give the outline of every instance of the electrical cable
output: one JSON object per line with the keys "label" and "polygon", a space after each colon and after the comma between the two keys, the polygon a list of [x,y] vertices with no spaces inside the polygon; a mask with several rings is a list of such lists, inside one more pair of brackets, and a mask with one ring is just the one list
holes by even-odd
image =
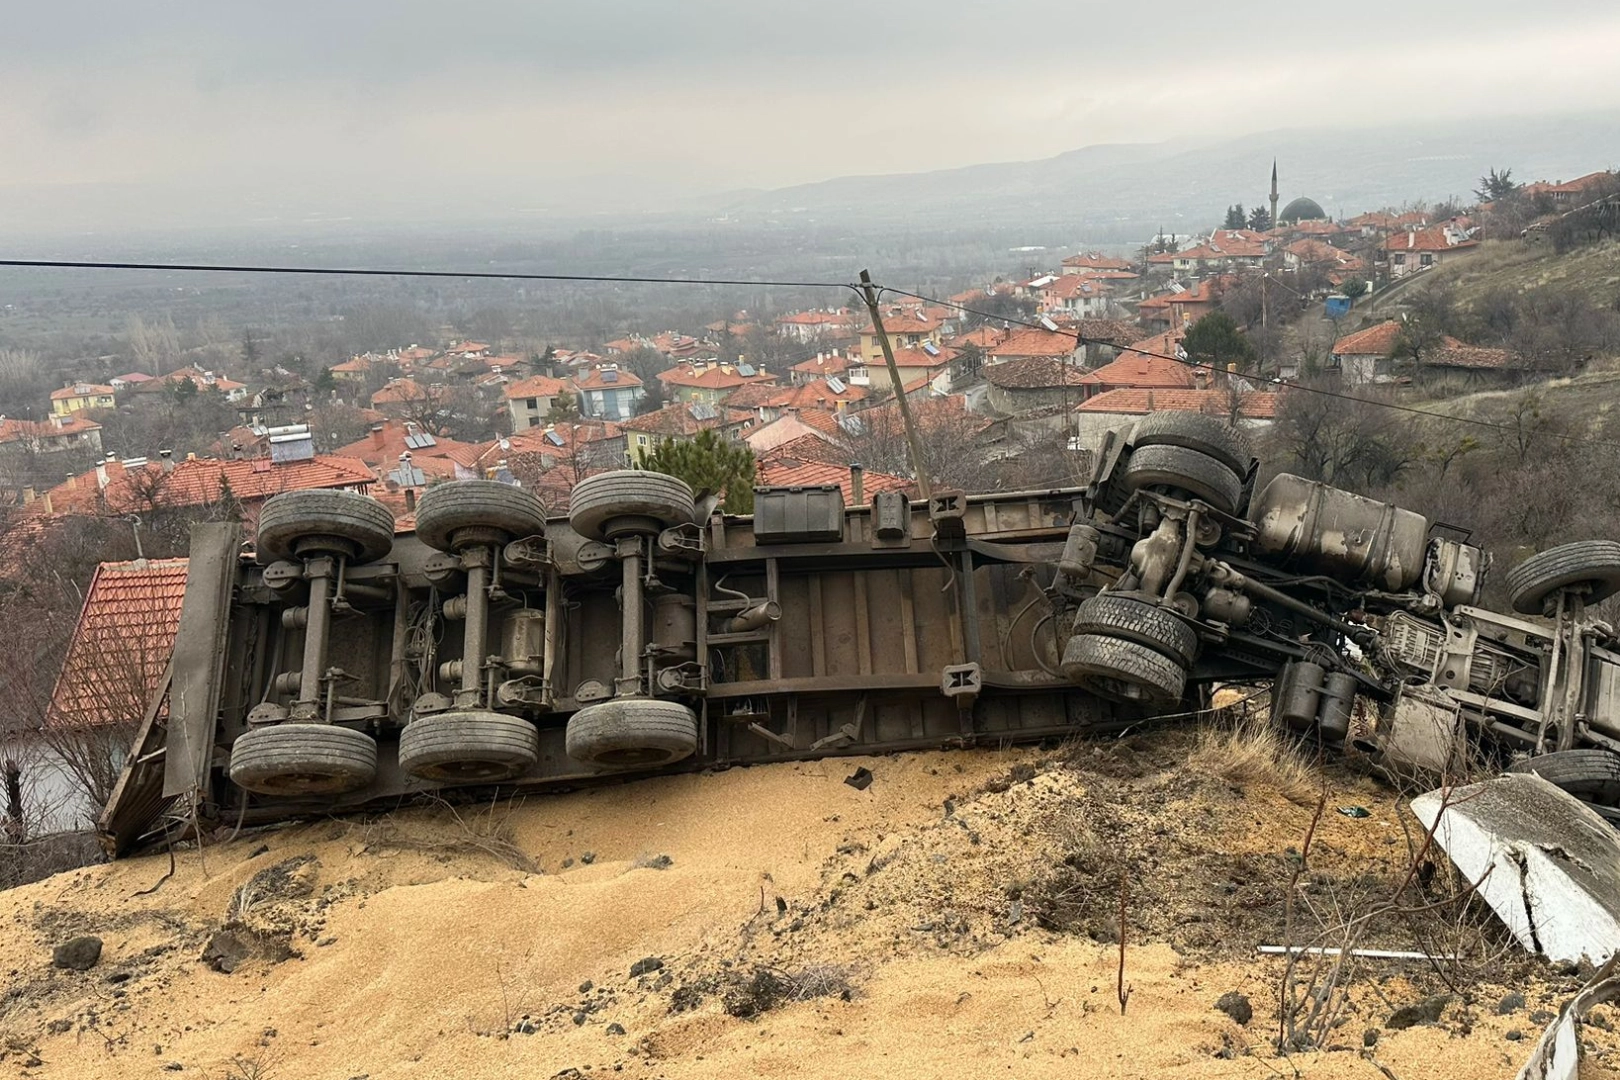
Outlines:
{"label": "electrical cable", "polygon": [[64,269],[146,270],[215,273],[251,273],[297,275],[516,280],[624,284],[664,284],[856,289],[853,284],[845,282],[703,278],[686,278],[481,271],[417,270],[378,268],[339,268],[331,267],[186,264],[82,260],[0,259],[0,267]]}
{"label": "electrical cable", "polygon": [[[880,290],[952,309],[992,321],[1000,321],[1074,338],[1078,345],[1097,344],[1177,363],[1188,367],[1226,374],[1224,369],[1188,358],[1149,350],[1111,340],[1087,337],[1081,332],[1059,328],[1055,331],[1042,324],[1011,316],[981,311],[945,300],[884,285]],[[1512,426],[1475,418],[1455,416],[1398,403],[1360,397],[1323,388],[1294,383],[1278,383],[1290,391],[1301,391],[1350,402],[1519,435],[1524,434]],[[1587,438],[1546,431],[1537,434],[1574,444],[1620,450],[1620,442]]]}

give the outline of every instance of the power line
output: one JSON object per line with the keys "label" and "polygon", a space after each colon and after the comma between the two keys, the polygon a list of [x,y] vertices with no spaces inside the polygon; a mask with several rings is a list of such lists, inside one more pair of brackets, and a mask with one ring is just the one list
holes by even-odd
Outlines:
{"label": "power line", "polygon": [[662,284],[854,289],[853,284],[845,282],[735,279],[528,273],[488,271],[455,271],[361,268],[156,263],[74,260],[0,259],[0,267],[68,269],[181,271],[211,273],[257,273],[261,274],[515,280],[631,284]]}
{"label": "power line", "polygon": [[[1214,365],[1103,339],[1089,338],[1079,332],[1060,328],[1055,331],[1045,325],[1010,316],[980,311],[949,301],[891,287],[883,287],[883,291],[954,309],[963,313],[1073,337],[1078,345],[1095,344],[1122,349],[1142,355],[1171,361],[1189,367],[1229,374]],[[1525,434],[1517,428],[1476,418],[1456,416],[1392,402],[1360,397],[1323,388],[1294,383],[1277,383],[1291,391],[1299,391],[1359,404],[1520,435]],[[1586,438],[1548,431],[1534,433],[1570,443],[1620,450],[1620,442]]]}

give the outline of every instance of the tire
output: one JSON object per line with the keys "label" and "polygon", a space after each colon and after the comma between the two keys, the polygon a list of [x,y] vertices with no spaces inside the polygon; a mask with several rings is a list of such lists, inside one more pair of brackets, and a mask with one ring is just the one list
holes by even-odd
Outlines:
{"label": "tire", "polygon": [[1523,760],[1512,765],[1509,772],[1537,774],[1555,786],[1583,801],[1609,807],[1620,807],[1620,756],[1607,750],[1586,748],[1551,752]]}
{"label": "tire", "polygon": [[339,794],[366,788],[375,779],[377,768],[377,743],[364,732],[323,724],[283,723],[272,726],[251,729],[236,740],[232,747],[228,775],[234,784],[256,794],[290,797]]}
{"label": "tire", "polygon": [[448,783],[487,783],[511,779],[535,765],[539,756],[539,735],[534,725],[520,718],[479,710],[454,710],[421,717],[409,722],[401,732],[399,746],[399,764],[404,771],[417,778]]}
{"label": "tire", "polygon": [[1131,444],[1136,447],[1157,446],[1174,446],[1202,453],[1226,465],[1241,477],[1246,474],[1254,458],[1252,447],[1246,435],[1216,417],[1202,413],[1166,410],[1149,413],[1136,423]]}
{"label": "tire", "polygon": [[679,703],[650,699],[629,698],[614,700],[588,706],[575,713],[568,721],[565,738],[566,753],[579,763],[606,768],[648,768],[671,764],[692,755],[698,748],[698,723],[694,711]]}
{"label": "tire", "polygon": [[1523,614],[1540,615],[1545,612],[1545,603],[1564,588],[1580,587],[1585,589],[1584,601],[1589,604],[1596,603],[1620,592],[1620,542],[1605,540],[1587,540],[1557,546],[1531,556],[1508,573],[1506,582],[1513,610]]}
{"label": "tire", "polygon": [[340,490],[309,489],[280,493],[266,502],[259,515],[256,549],[260,563],[298,559],[303,553],[333,553],[347,555],[351,564],[374,562],[391,553],[396,528],[393,514],[383,504],[367,496]]}
{"label": "tire", "polygon": [[1073,634],[1109,636],[1145,645],[1171,659],[1190,666],[1196,656],[1198,644],[1197,635],[1190,626],[1172,612],[1135,597],[1103,592],[1086,600],[1080,606],[1073,627]]}
{"label": "tire", "polygon": [[416,514],[416,534],[428,546],[440,551],[453,552],[475,543],[501,543],[541,534],[545,531],[545,515],[543,505],[531,492],[493,480],[466,480],[444,483],[428,488],[421,497]]}
{"label": "tire", "polygon": [[1132,491],[1152,487],[1166,487],[1179,489],[1207,502],[1221,512],[1235,515],[1242,493],[1242,481],[1230,467],[1203,453],[1177,446],[1158,445],[1137,448],[1131,452],[1123,477],[1126,489]]}
{"label": "tire", "polygon": [[689,486],[678,478],[659,473],[639,470],[618,470],[588,477],[575,486],[570,498],[570,522],[575,531],[590,539],[605,540],[632,531],[655,532],[676,525],[690,523],[695,515],[694,496]]}
{"label": "tire", "polygon": [[1072,636],[1065,649],[1061,668],[1065,675],[1093,693],[1111,700],[1152,705],[1169,704],[1179,701],[1185,688],[1186,667],[1145,644],[1090,633]]}

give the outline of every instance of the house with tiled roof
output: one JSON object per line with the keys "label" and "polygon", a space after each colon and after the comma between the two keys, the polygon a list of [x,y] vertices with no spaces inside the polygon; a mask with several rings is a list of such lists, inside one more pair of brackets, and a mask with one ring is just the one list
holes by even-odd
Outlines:
{"label": "house with tiled roof", "polygon": [[1399,278],[1440,264],[1477,249],[1479,241],[1473,237],[1476,230],[1459,228],[1449,223],[1424,228],[1412,227],[1395,231],[1385,238],[1382,248],[1388,261],[1390,277]]}
{"label": "house with tiled roof", "polygon": [[109,380],[109,385],[116,391],[127,389],[152,380],[155,376],[142,372],[135,371],[116,376]]}
{"label": "house with tiled roof", "polygon": [[635,415],[638,404],[646,394],[641,379],[633,372],[614,363],[605,363],[575,373],[570,380],[580,414],[589,419],[618,421]]}
{"label": "house with tiled roof", "polygon": [[59,747],[89,740],[128,746],[155,696],[162,692],[177,630],[186,583],[186,558],[103,563],[94,571],[39,731],[18,730],[8,737],[5,751],[30,779],[32,804],[42,818],[31,823],[38,834],[92,828],[100,808]]}
{"label": "house with tiled roof", "polygon": [[476,478],[479,474],[475,466],[478,450],[477,445],[431,434],[412,421],[390,418],[382,422],[373,424],[367,435],[335,450],[337,456],[361,461],[372,468],[378,476],[391,479],[403,487],[418,487],[436,480]]}
{"label": "house with tiled roof", "polygon": [[815,357],[792,366],[789,370],[790,380],[796,384],[814,381],[831,376],[843,377],[851,365],[850,357],[841,355],[838,350],[818,352]]}
{"label": "house with tiled roof", "polygon": [[[958,372],[957,363],[962,354],[959,349],[926,341],[921,346],[898,348],[894,351],[895,365],[908,394],[918,392],[920,387],[932,387],[940,393],[948,392]],[[877,360],[850,367],[847,381],[853,386],[867,388],[873,393],[893,392],[894,384],[881,350]]]}
{"label": "house with tiled roof", "polygon": [[1365,269],[1364,261],[1359,257],[1321,240],[1305,236],[1288,244],[1284,249],[1284,264],[1288,269],[1297,270],[1307,267],[1323,267],[1329,270],[1358,271]]}
{"label": "house with tiled roof", "polygon": [[1065,357],[1045,356],[1022,356],[986,366],[983,373],[988,384],[987,401],[993,411],[1002,415],[1016,415],[1057,404],[1071,405],[1082,398],[1085,372]]}
{"label": "house with tiled roof", "polygon": [[717,429],[722,426],[721,414],[714,406],[702,403],[674,402],[664,407],[620,422],[619,426],[625,432],[627,453],[632,464],[640,464],[659,447],[667,443],[692,441],[701,431]]}
{"label": "house with tiled roof", "polygon": [[179,381],[190,381],[199,392],[213,391],[223,395],[228,402],[239,402],[246,398],[248,393],[248,387],[244,384],[193,365],[178,369],[161,378],[161,383],[170,388]]}
{"label": "house with tiled roof", "polygon": [[1082,398],[1088,398],[1112,389],[1127,388],[1156,389],[1187,389],[1197,387],[1196,368],[1175,357],[1185,356],[1172,334],[1163,334],[1140,342],[1125,350],[1113,361],[1082,376]]}
{"label": "house with tiled roof", "polygon": [[572,487],[587,476],[604,471],[626,468],[627,462],[627,434],[618,423],[595,420],[548,424],[509,436],[501,450],[509,470],[523,487],[534,491],[555,512],[565,512]]}
{"label": "house with tiled roof", "polygon": [[286,490],[333,489],[367,493],[376,479],[372,469],[362,460],[334,455],[315,455],[306,437],[301,455],[286,459],[261,458],[242,460],[189,457],[179,461],[166,457],[156,463],[143,458],[105,461],[42,494],[31,506],[39,514],[138,514],[154,510],[217,506],[228,496],[234,498],[251,520],[265,500]]}
{"label": "house with tiled roof", "polygon": [[99,452],[102,448],[101,437],[101,425],[79,414],[60,416],[54,414],[44,421],[37,421],[0,417],[0,453],[34,454],[39,453],[47,454],[70,450],[86,450]]}
{"label": "house with tiled roof", "polygon": [[749,445],[757,457],[776,446],[807,436],[838,442],[847,437],[837,415],[818,410],[806,412],[785,412],[772,420],[749,427],[742,435],[742,440]]}
{"label": "house with tiled roof", "polygon": [[1269,426],[1276,417],[1282,394],[1260,390],[1240,378],[1229,385],[1191,388],[1117,388],[1089,397],[1073,409],[1076,441],[1082,449],[1094,451],[1100,447],[1107,431],[1125,429],[1146,413],[1161,410],[1199,412],[1217,416],[1246,428],[1259,429]]}
{"label": "house with tiled roof", "polygon": [[1215,230],[1208,240],[1177,252],[1149,256],[1149,264],[1170,265],[1175,271],[1186,273],[1251,266],[1260,266],[1271,252],[1271,240],[1264,234],[1248,230]]}
{"label": "house with tiled roof", "polygon": [[1080,349],[1076,334],[1056,332],[1043,329],[1021,328],[1013,331],[987,351],[987,366],[997,366],[1013,360],[1020,360],[1032,358],[1053,358],[1073,362],[1079,357]]}
{"label": "house with tiled roof", "polygon": [[67,417],[74,413],[94,409],[109,409],[117,407],[114,388],[109,385],[75,382],[54,391],[50,394],[51,410],[54,416]]}
{"label": "house with tiled roof", "polygon": [[400,418],[418,413],[430,405],[440,395],[438,391],[425,388],[413,378],[401,377],[389,381],[370,396],[369,401],[371,407],[391,417]]}
{"label": "house with tiled roof", "polygon": [[858,318],[847,308],[817,309],[793,313],[779,317],[776,321],[777,331],[782,336],[807,345],[830,338],[844,338],[850,336],[858,324]]}
{"label": "house with tiled roof", "polygon": [[357,356],[334,365],[329,369],[334,379],[340,382],[358,383],[365,380],[373,364],[373,360],[367,356]]}
{"label": "house with tiled roof", "polygon": [[723,363],[694,361],[681,363],[657,375],[660,381],[675,399],[688,403],[703,403],[718,407],[734,391],[741,387],[752,384],[775,384],[777,376],[748,364],[733,365]]}
{"label": "house with tiled roof", "polygon": [[1142,324],[1149,329],[1181,333],[1194,322],[1215,308],[1221,291],[1233,278],[1204,278],[1186,285],[1172,280],[1168,290],[1142,300],[1137,304],[1137,315]]}
{"label": "house with tiled roof", "polygon": [[[939,345],[942,339],[943,329],[941,322],[929,320],[903,308],[895,307],[884,313],[882,323],[890,341],[891,348],[896,351],[920,348],[926,344]],[[860,337],[859,356],[875,367],[883,362],[882,348],[874,328],[868,325],[861,330]]]}
{"label": "house with tiled roof", "polygon": [[1128,259],[1107,256],[1093,252],[1073,255],[1062,260],[1061,275],[1077,276],[1090,271],[1131,271],[1133,265]]}
{"label": "house with tiled roof", "polygon": [[[771,449],[757,461],[758,478],[760,485],[782,487],[791,486],[808,487],[835,485],[841,488],[846,505],[867,505],[875,494],[897,490],[915,498],[916,483],[907,478],[864,469],[848,460],[847,455],[834,444],[815,436],[805,436]],[[858,473],[860,492],[854,491]]]}
{"label": "house with tiled roof", "polygon": [[1519,192],[1529,198],[1542,197],[1550,199],[1557,209],[1565,209],[1580,205],[1595,193],[1607,187],[1613,187],[1617,180],[1617,173],[1604,170],[1588,174],[1570,181],[1536,182],[1523,185]]}
{"label": "house with tiled roof", "polygon": [[954,347],[973,346],[988,354],[1011,333],[1011,329],[987,324],[968,331],[962,332],[952,336],[946,343]]}
{"label": "house with tiled roof", "polygon": [[1328,367],[1330,371],[1337,371],[1342,380],[1353,385],[1368,383],[1389,372],[1389,361],[1402,328],[1402,322],[1390,319],[1337,339],[1331,347]]}
{"label": "house with tiled roof", "polygon": [[568,384],[562,380],[543,375],[536,375],[506,384],[502,392],[514,433],[543,424],[547,416],[553,409],[557,396],[568,391]]}
{"label": "house with tiled roof", "polygon": [[1108,282],[1088,276],[1075,274],[1058,276],[1038,290],[1040,312],[1050,315],[1060,314],[1076,318],[1106,317],[1113,311],[1115,304],[1112,298],[1113,290]]}

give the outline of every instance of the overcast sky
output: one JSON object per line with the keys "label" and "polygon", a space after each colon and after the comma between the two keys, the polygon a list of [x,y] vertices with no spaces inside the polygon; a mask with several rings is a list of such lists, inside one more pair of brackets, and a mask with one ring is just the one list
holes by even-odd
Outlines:
{"label": "overcast sky", "polygon": [[636,194],[649,204],[678,194],[797,183],[853,173],[912,171],[989,161],[1036,158],[1094,143],[1218,136],[1304,124],[1373,124],[1387,118],[1620,107],[1620,7],[1611,0],[1563,0],[1554,16],[1522,0],[1376,0],[1328,6],[1245,1],[1137,4],[1088,0],[887,0],[865,5],[734,0],[283,0],[168,2],[161,0],[14,0],[0,24],[0,186],[132,184],[243,191],[317,205],[330,192],[381,200],[424,190],[452,199],[547,203]]}

